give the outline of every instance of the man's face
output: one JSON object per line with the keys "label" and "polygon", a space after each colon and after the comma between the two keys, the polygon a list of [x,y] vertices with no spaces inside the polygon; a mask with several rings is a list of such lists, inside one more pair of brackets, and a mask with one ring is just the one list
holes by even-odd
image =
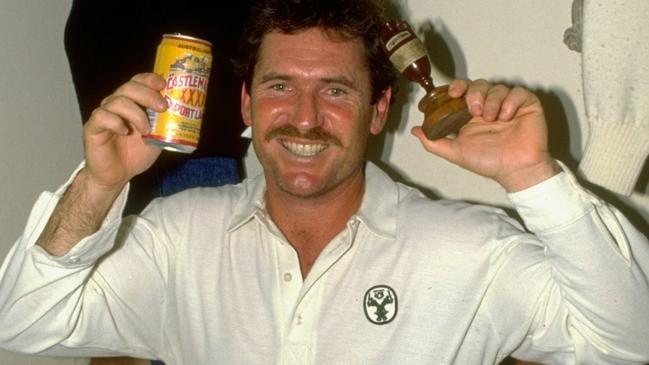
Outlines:
{"label": "man's face", "polygon": [[263,38],[249,94],[242,88],[242,114],[245,123],[253,127],[253,142],[256,153],[264,169],[269,190],[276,189],[297,197],[316,197],[331,191],[342,184],[352,181],[363,181],[355,178],[362,173],[365,149],[369,133],[377,134],[381,131],[386,119],[390,96],[388,90],[375,105],[370,105],[371,89],[369,71],[365,60],[363,44],[358,40],[342,40],[337,37],[331,38],[316,27],[296,34],[269,33]]}

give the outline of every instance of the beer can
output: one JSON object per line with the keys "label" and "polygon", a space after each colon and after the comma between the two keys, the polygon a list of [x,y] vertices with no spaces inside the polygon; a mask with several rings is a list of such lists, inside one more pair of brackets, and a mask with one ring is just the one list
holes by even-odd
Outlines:
{"label": "beer can", "polygon": [[151,133],[143,137],[146,143],[160,148],[183,153],[190,153],[197,148],[200,136],[200,130],[206,99],[208,84],[212,61],[211,43],[204,40],[180,34],[164,34],[157,50],[154,68],[154,73],[161,75],[166,81],[166,85],[162,93],[168,105],[166,112],[158,113],[151,110],[147,111],[151,128]]}

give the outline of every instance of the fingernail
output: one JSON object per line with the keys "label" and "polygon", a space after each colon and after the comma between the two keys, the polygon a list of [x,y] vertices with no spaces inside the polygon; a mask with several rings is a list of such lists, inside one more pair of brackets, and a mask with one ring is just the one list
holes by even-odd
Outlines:
{"label": "fingernail", "polygon": [[505,110],[501,110],[500,115],[499,113],[498,119],[504,121],[508,121],[511,119],[512,115],[513,114],[509,111],[511,110],[503,109]]}
{"label": "fingernail", "polygon": [[471,107],[471,113],[474,115],[480,115],[482,112],[482,107],[479,105],[481,104],[473,104]]}

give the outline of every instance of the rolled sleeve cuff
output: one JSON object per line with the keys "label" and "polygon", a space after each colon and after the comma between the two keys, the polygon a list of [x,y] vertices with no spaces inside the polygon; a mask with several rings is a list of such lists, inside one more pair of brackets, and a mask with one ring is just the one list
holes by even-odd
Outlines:
{"label": "rolled sleeve cuff", "polygon": [[579,185],[574,176],[565,165],[559,162],[563,171],[540,183],[522,191],[508,194],[509,199],[523,219],[528,229],[533,232],[542,232],[560,228],[571,223],[587,214],[593,207],[593,203],[599,200]]}
{"label": "rolled sleeve cuff", "polygon": [[25,250],[31,250],[37,262],[58,266],[85,266],[94,263],[98,258],[111,249],[114,241],[103,236],[114,235],[116,230],[106,230],[102,228],[119,223],[127,200],[129,184],[122,190],[101,225],[101,229],[93,234],[82,239],[66,254],[62,256],[55,256],[51,255],[36,243],[41,234],[51,217],[62,196],[74,180],[81,169],[86,165],[83,161],[75,170],[64,184],[54,192],[43,192],[37,200],[30,214],[23,236],[26,240],[25,245]]}

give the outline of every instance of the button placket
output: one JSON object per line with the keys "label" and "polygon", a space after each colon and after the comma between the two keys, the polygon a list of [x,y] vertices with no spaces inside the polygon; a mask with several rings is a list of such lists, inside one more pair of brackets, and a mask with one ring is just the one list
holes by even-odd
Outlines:
{"label": "button placket", "polygon": [[[281,296],[284,306],[284,315],[287,325],[283,343],[282,362],[286,364],[293,363],[308,364],[313,354],[311,350],[313,345],[314,333],[316,329],[315,322],[320,311],[321,299],[326,281],[326,274],[352,246],[352,242],[359,224],[358,219],[352,219],[347,225],[346,229],[337,236],[320,255],[308,276],[302,282],[300,274],[299,262],[296,252],[290,244],[276,245],[278,264],[278,277]],[[294,293],[291,288],[297,288],[297,294],[288,296],[288,292]],[[289,260],[289,250],[291,254]]]}
{"label": "button placket", "polygon": [[296,360],[298,364],[310,364],[313,356],[313,343],[315,328],[315,322],[319,313],[320,297],[322,288],[318,282],[301,301],[296,307],[295,312],[290,323],[287,335],[285,339],[284,348],[285,359],[285,363],[292,363]]}
{"label": "button placket", "polygon": [[277,238],[275,244],[277,264],[277,273],[279,296],[281,302],[282,316],[286,321],[291,321],[293,312],[301,290],[302,282],[297,279],[296,275],[299,271],[299,262],[296,251],[291,246],[283,243]]}
{"label": "button placket", "polygon": [[283,278],[284,282],[288,283],[292,281],[293,277],[293,276],[290,272],[286,272],[283,274]]}
{"label": "button placket", "polygon": [[302,315],[298,313],[298,314],[295,315],[294,320],[294,324],[298,326],[302,324],[303,320]]}

